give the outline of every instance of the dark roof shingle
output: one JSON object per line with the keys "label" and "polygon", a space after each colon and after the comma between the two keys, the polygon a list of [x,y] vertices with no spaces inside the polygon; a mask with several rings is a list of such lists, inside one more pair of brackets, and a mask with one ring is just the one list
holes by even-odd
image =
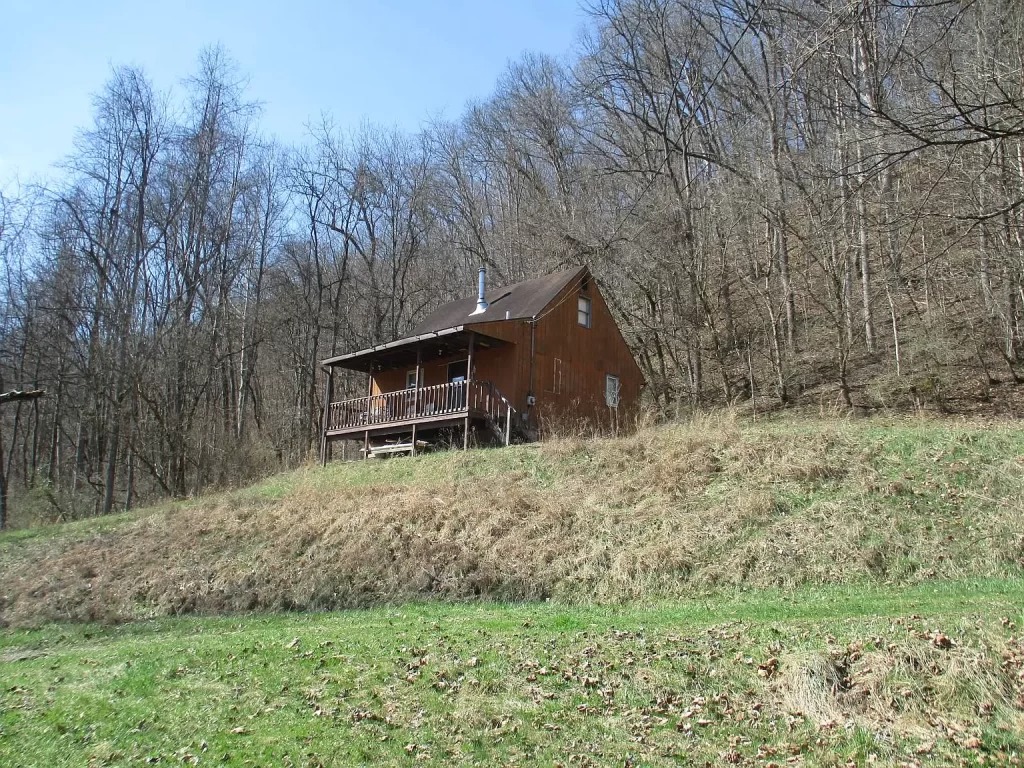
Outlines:
{"label": "dark roof shingle", "polygon": [[518,283],[493,289],[485,292],[485,297],[489,304],[488,310],[480,314],[472,315],[477,303],[476,297],[458,300],[439,307],[410,331],[410,336],[435,332],[469,323],[479,323],[512,319],[532,318],[537,315],[566,287],[582,276],[587,267],[577,267]]}
{"label": "dark roof shingle", "polygon": [[395,365],[415,359],[414,345],[424,343],[431,344],[443,352],[449,342],[457,344],[464,342],[463,326],[495,321],[529,319],[541,314],[556,297],[568,286],[579,282],[586,273],[587,267],[578,267],[484,292],[490,306],[484,313],[471,315],[476,306],[476,297],[463,299],[441,306],[412,329],[406,337],[365,349],[332,357],[321,362],[325,366],[337,365],[354,370],[369,370],[370,365]]}

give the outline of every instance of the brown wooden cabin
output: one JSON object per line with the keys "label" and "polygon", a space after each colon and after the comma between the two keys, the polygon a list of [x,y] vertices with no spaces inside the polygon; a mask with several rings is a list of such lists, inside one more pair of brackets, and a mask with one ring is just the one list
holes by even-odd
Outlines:
{"label": "brown wooden cabin", "polygon": [[[544,420],[566,418],[613,422],[635,406],[645,380],[587,267],[580,267],[484,292],[485,271],[481,268],[479,296],[446,304],[424,319],[407,337],[322,361],[327,377],[321,448],[322,461],[328,460],[332,442],[345,439],[362,441],[363,455],[411,452],[435,443],[507,443],[516,439],[535,439]],[[334,385],[337,368],[368,373],[366,396],[335,402]]]}

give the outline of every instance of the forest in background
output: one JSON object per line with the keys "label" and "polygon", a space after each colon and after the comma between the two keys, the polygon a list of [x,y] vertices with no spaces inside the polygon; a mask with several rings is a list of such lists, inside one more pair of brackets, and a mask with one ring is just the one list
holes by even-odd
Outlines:
{"label": "forest in background", "polygon": [[489,98],[414,135],[372,126],[340,132],[326,116],[314,122],[302,146],[282,146],[261,135],[259,107],[247,96],[244,74],[221,48],[202,51],[193,76],[173,91],[161,91],[139,68],[115,67],[56,182],[0,199],[0,389],[41,388],[47,397],[0,409],[0,527],[15,503],[49,519],[67,519],[232,485],[308,460],[316,445],[323,390],[319,359],[397,338],[439,303],[473,294],[476,267],[486,264],[492,284],[513,282],[572,265],[591,266],[647,379],[646,399],[660,413],[752,399],[781,406],[811,398],[832,408],[948,407],[958,395],[997,402],[1024,377],[1024,6],[1013,0],[593,0],[589,34],[569,61],[529,54],[510,64]]}

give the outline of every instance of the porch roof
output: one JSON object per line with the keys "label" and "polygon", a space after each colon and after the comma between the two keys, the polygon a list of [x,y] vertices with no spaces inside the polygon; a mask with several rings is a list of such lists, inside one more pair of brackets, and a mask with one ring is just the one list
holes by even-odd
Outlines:
{"label": "porch roof", "polygon": [[445,329],[412,336],[323,360],[321,364],[324,368],[337,367],[365,372],[373,370],[389,370],[405,366],[415,365],[418,350],[423,361],[455,354],[467,348],[471,334],[476,336],[477,344],[482,347],[494,347],[508,342],[473,330],[461,325]]}

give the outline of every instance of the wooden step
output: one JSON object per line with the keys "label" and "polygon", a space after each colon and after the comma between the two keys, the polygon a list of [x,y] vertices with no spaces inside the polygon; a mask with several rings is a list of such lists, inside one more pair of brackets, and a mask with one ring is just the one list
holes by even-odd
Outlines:
{"label": "wooden step", "polygon": [[[376,455],[388,455],[402,453],[410,453],[413,448],[412,441],[406,442],[396,442],[383,445],[373,446],[369,447],[368,457],[372,457]],[[417,440],[415,446],[417,450],[421,450],[430,446],[429,442],[421,440]]]}

